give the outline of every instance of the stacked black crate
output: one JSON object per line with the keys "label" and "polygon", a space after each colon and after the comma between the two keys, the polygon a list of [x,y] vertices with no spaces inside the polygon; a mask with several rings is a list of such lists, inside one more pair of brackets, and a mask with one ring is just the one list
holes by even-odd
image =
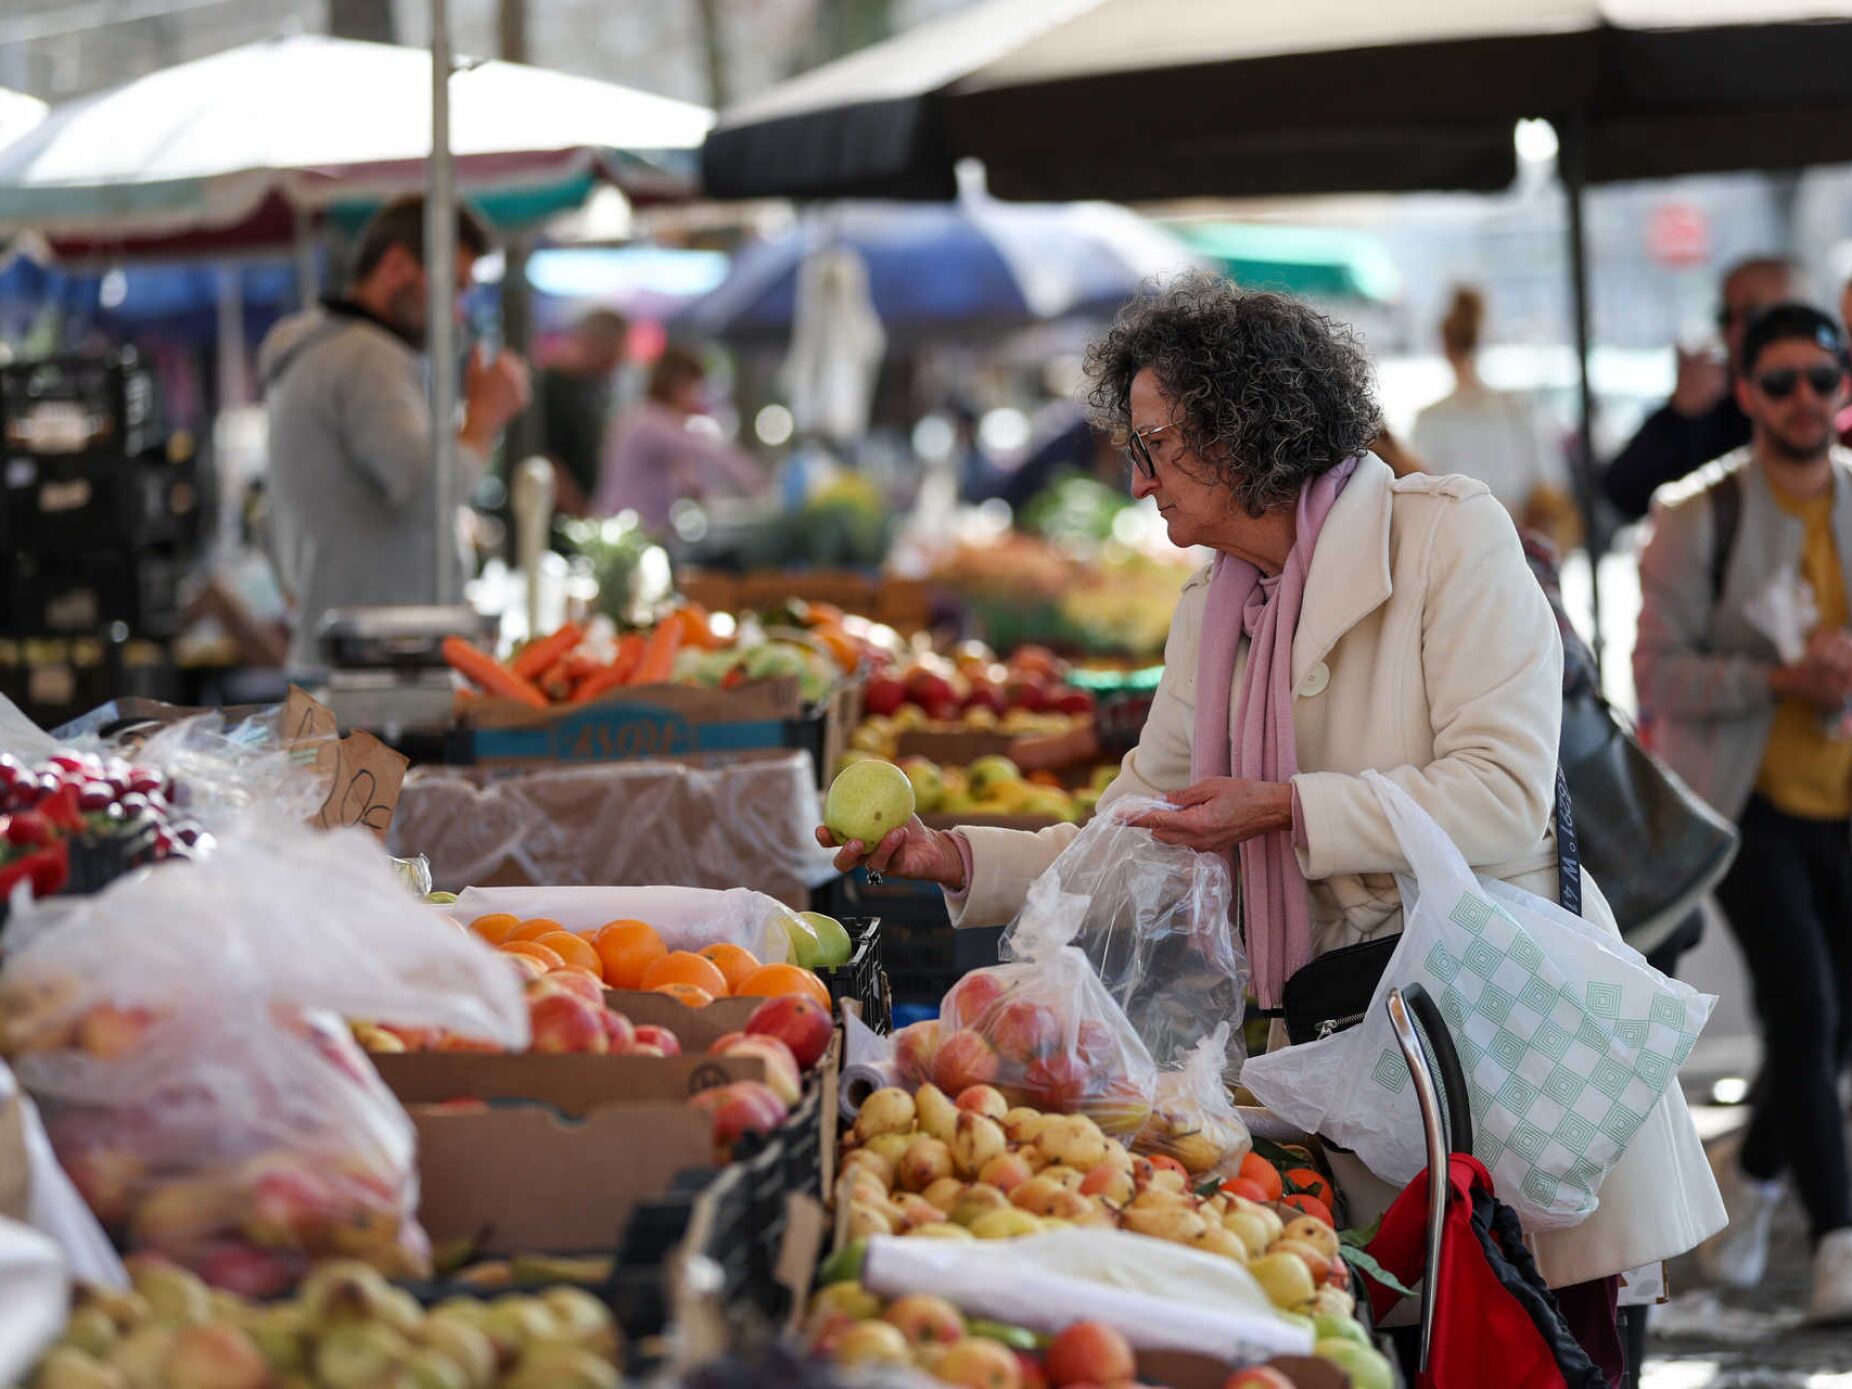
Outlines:
{"label": "stacked black crate", "polygon": [[0,527],[6,551],[0,577],[5,637],[0,643],[0,689],[47,727],[114,697],[133,693],[165,698],[174,682],[171,645],[182,620],[182,579],[199,541],[197,477],[189,444],[164,436],[151,373],[132,351],[7,364],[0,369]]}

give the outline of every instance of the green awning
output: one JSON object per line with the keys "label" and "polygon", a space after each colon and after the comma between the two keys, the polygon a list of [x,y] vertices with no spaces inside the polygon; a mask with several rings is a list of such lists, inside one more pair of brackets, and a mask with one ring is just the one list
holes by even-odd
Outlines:
{"label": "green awning", "polygon": [[1244,287],[1276,290],[1310,296],[1390,301],[1400,296],[1400,273],[1380,241],[1367,233],[1338,228],[1227,222],[1175,221],[1163,223],[1165,229]]}

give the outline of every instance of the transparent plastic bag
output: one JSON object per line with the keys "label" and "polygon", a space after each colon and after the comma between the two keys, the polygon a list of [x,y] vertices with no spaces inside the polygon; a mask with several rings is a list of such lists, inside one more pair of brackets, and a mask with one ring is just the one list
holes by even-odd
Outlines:
{"label": "transparent plastic bag", "polygon": [[406,1114],[353,1041],[344,1018],[390,1018],[410,1026],[441,1028],[510,1048],[526,1046],[528,1025],[519,980],[494,951],[408,895],[378,842],[362,830],[323,832],[258,817],[209,858],[131,877],[34,923],[0,978],[0,1035],[19,1079],[38,1102],[58,1158],[104,1225],[131,1249],[158,1252],[233,1290],[259,1296],[283,1289],[317,1257],[363,1257],[391,1274],[412,1275],[425,1268],[429,1250],[418,1224],[414,1134]]}
{"label": "transparent plastic bag", "polygon": [[306,822],[319,811],[331,788],[328,774],[315,771],[316,758],[329,737],[291,739],[283,726],[285,708],[278,706],[228,726],[220,713],[210,713],[186,719],[162,728],[132,747],[115,748],[137,764],[159,770],[171,780],[176,807],[218,835],[245,812],[257,810],[284,820]]}
{"label": "transparent plastic bag", "polygon": [[[1169,808],[1167,802],[1148,797],[1124,797],[1088,823],[1043,874],[1063,894],[1080,900],[1074,943],[1085,954],[1161,1069],[1182,1068],[1202,1037],[1223,1022],[1229,1023],[1224,1070],[1232,1084],[1246,1056],[1241,1027],[1250,968],[1233,924],[1231,875],[1226,857],[1158,842],[1149,831],[1126,823],[1149,810]],[[1031,911],[1027,906],[1004,934],[998,955],[1004,960],[1023,958],[1022,931]]]}
{"label": "transparent plastic bag", "polygon": [[1182,1067],[1159,1075],[1152,1113],[1132,1146],[1138,1153],[1166,1155],[1181,1163],[1192,1176],[1234,1176],[1253,1141],[1233,1103],[1223,1075],[1231,1027],[1225,1021],[1191,1048]]}
{"label": "transparent plastic bag", "polygon": [[508,913],[523,919],[539,917],[555,920],[571,932],[588,932],[617,919],[643,920],[653,927],[670,950],[699,951],[712,944],[729,943],[744,946],[765,962],[787,961],[790,956],[789,938],[782,923],[793,914],[791,909],[772,897],[742,888],[722,890],[669,886],[642,887],[540,886],[468,888],[444,911],[463,924],[489,913]]}
{"label": "transparent plastic bag", "polygon": [[936,1025],[919,1024],[897,1036],[897,1059],[907,1079],[915,1084],[930,1080],[952,1096],[973,1084],[994,1084],[1013,1105],[1027,1105],[1043,1111],[1087,1114],[1108,1134],[1130,1138],[1144,1126],[1152,1106],[1158,1071],[1145,1044],[1101,981],[1089,959],[1071,943],[1087,903],[1063,891],[1052,874],[1035,881],[1017,923],[1014,961],[970,972],[944,996]]}

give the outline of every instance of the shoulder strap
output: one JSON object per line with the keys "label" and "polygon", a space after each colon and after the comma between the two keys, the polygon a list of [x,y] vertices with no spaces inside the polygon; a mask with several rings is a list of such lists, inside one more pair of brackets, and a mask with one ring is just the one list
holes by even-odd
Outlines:
{"label": "shoulder strap", "polygon": [[1713,521],[1713,542],[1710,560],[1710,586],[1713,609],[1721,602],[1729,563],[1740,524],[1743,498],[1741,477],[1733,471],[1725,473],[1707,493]]}
{"label": "shoulder strap", "polygon": [[1574,819],[1572,802],[1565,773],[1559,763],[1556,775],[1556,826],[1559,869],[1559,903],[1564,910],[1577,917],[1583,914],[1580,875],[1579,847]]}

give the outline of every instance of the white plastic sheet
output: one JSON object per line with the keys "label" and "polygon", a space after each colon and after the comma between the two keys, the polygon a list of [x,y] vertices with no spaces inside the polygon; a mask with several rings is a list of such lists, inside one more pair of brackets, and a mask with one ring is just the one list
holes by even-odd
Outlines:
{"label": "white plastic sheet", "polygon": [[747,887],[789,900],[835,877],[830,855],[813,838],[822,810],[808,753],[793,753],[708,768],[654,761],[558,766],[495,777],[453,769],[415,768],[405,783],[390,835],[394,853],[427,855],[436,885],[455,892],[476,884],[518,882],[569,885],[675,885],[709,888]]}
{"label": "white plastic sheet", "polygon": [[24,1383],[30,1367],[63,1329],[67,1313],[69,1293],[66,1271],[57,1245],[41,1232],[0,1216],[0,1384]]}

